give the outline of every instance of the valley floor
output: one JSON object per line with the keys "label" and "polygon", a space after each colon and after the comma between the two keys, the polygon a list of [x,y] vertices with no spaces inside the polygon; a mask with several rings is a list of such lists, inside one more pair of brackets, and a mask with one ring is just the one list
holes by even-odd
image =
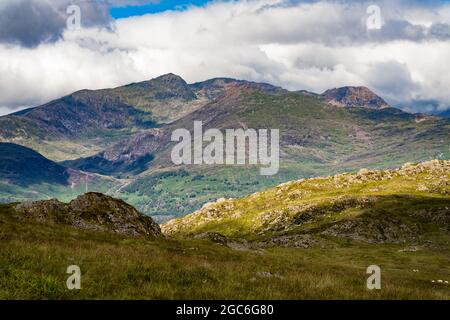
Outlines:
{"label": "valley floor", "polygon": [[[31,222],[19,223],[6,214],[0,214],[0,299],[450,299],[450,285],[444,282],[450,280],[450,257],[449,238],[434,239],[433,245],[395,244],[360,244],[342,241],[324,249],[269,248],[258,250],[238,250],[205,240],[152,240],[141,238],[129,238],[110,233],[91,232],[60,225],[45,225]],[[82,269],[81,290],[68,290],[66,286],[68,265],[77,265]],[[366,268],[373,264],[381,266],[381,290],[368,290]]]}

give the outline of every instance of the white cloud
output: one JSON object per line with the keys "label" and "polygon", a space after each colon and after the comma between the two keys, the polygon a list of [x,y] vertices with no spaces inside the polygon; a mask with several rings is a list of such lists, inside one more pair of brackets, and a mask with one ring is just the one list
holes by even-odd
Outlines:
{"label": "white cloud", "polygon": [[[204,8],[194,8],[181,12],[168,12],[117,20],[113,30],[88,28],[73,32],[66,31],[61,40],[51,44],[43,43],[33,49],[26,49],[18,46],[0,45],[0,105],[13,109],[18,106],[39,104],[83,88],[93,89],[116,86],[172,72],[179,74],[190,82],[199,81],[218,76],[226,76],[273,83],[291,89],[305,89],[321,92],[329,88],[347,85],[367,85],[392,102],[406,105],[416,100],[437,101],[440,109],[450,106],[450,65],[447,60],[450,55],[450,43],[448,39],[434,36],[430,32],[432,25],[450,22],[450,7],[408,7],[401,3],[390,6],[388,1],[380,4],[388,22],[385,30],[370,33],[364,29],[366,16],[364,3],[322,2],[292,5],[276,0],[263,0],[220,3],[214,3]],[[410,35],[411,25],[415,31],[414,37]]]}

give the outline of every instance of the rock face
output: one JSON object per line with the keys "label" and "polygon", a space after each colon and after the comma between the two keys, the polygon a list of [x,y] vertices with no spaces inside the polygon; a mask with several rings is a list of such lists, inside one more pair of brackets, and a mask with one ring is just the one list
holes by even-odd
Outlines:
{"label": "rock face", "polygon": [[50,200],[21,203],[15,206],[16,215],[19,219],[32,220],[44,223],[64,224],[73,226],[78,228],[99,231],[108,231],[125,235],[136,236],[144,236],[153,238],[162,236],[159,226],[149,217],[145,216],[139,212],[133,207],[125,202],[99,193],[89,193],[80,196],[67,204],[54,199]]}
{"label": "rock face", "polygon": [[416,235],[420,234],[420,229],[413,225],[411,226],[404,223],[399,219],[386,216],[376,216],[372,217],[360,217],[350,220],[350,219],[338,222],[322,232],[322,234],[326,235],[354,240],[371,243],[395,243],[406,242],[406,240],[414,239]]}
{"label": "rock face", "polygon": [[389,107],[389,105],[380,97],[367,88],[365,87],[342,87],[328,90],[323,93],[322,96],[326,101],[328,103],[334,106],[343,107],[363,107],[373,109],[380,109]]}

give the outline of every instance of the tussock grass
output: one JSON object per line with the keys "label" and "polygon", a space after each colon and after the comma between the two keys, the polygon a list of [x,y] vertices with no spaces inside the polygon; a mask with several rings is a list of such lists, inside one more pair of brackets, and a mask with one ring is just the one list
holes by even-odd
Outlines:
{"label": "tussock grass", "polygon": [[[450,279],[450,248],[446,246],[423,248],[414,252],[398,252],[409,245],[375,245],[348,243],[343,242],[333,248],[312,249],[272,248],[261,251],[250,250],[238,251],[204,240],[173,240],[167,239],[152,241],[146,239],[122,237],[114,234],[90,232],[59,225],[47,225],[18,222],[10,217],[6,210],[0,210],[0,299],[450,299],[449,285],[431,283],[433,279]],[[370,291],[366,289],[366,267],[372,264],[378,264],[382,270],[382,290]],[[70,291],[66,287],[66,267],[74,264],[80,266],[82,273],[81,290]]]}

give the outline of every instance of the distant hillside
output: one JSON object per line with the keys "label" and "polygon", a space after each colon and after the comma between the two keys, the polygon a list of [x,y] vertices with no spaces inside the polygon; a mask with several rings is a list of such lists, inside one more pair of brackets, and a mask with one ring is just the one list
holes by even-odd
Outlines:
{"label": "distant hillside", "polygon": [[447,118],[450,118],[450,110],[449,110],[442,112],[437,115],[443,117]]}
{"label": "distant hillside", "polygon": [[[0,117],[0,141],[9,141],[32,148],[46,157],[72,169],[96,175],[110,176],[111,180],[103,185],[94,185],[92,190],[105,192],[128,201],[144,213],[158,217],[158,222],[174,216],[180,216],[196,210],[205,203],[223,197],[240,197],[290,180],[368,168],[392,168],[409,161],[417,162],[433,159],[450,159],[450,121],[439,117],[407,113],[387,105],[383,99],[365,87],[347,87],[332,89],[320,95],[305,91],[292,92],[269,84],[226,78],[217,78],[190,84],[175,74],[168,74],[157,78],[116,88],[91,91],[83,90],[36,108],[25,110],[10,116]],[[192,131],[194,121],[202,121],[204,129],[280,129],[281,165],[278,175],[263,178],[254,166],[216,166],[174,166],[170,157],[172,148],[171,135],[175,129],[184,128]],[[74,196],[76,190],[70,189],[37,193],[36,197]],[[18,192],[10,185],[0,190],[0,202]],[[21,195],[29,194],[28,190],[20,190]]]}
{"label": "distant hillside", "polygon": [[38,153],[29,148],[15,144],[9,143],[0,143],[0,203],[30,200],[48,199],[56,197],[62,200],[69,200],[84,192],[88,189],[92,191],[106,192],[120,183],[117,179],[101,175],[83,172],[65,167],[44,157]]}
{"label": "distant hillside", "polygon": [[362,169],[357,173],[347,173],[334,176],[292,181],[262,192],[256,193],[241,199],[221,199],[214,203],[205,204],[199,211],[181,218],[172,220],[162,226],[163,233],[174,236],[213,236],[225,243],[227,238],[252,240],[258,244],[307,247],[326,244],[330,238],[338,238],[370,243],[398,243],[414,241],[420,244],[434,235],[448,235],[450,231],[450,161],[431,161],[418,164],[407,164],[397,170],[372,170]]}
{"label": "distant hillside", "polygon": [[[20,111],[0,118],[0,141],[18,143],[29,147],[54,160],[66,160],[93,155],[136,132],[160,126],[174,121],[202,108],[238,86],[247,90],[255,90],[266,93],[287,93],[287,90],[267,84],[227,78],[216,78],[188,85],[179,75],[167,74],[151,80],[135,83],[111,89],[91,90],[82,90],[40,106]],[[345,87],[326,91],[325,100],[332,104],[364,107],[382,104],[383,100],[367,89]]]}
{"label": "distant hillside", "polygon": [[28,148],[18,145],[10,143],[0,143],[0,179],[14,184],[23,185],[45,183],[50,183],[63,185],[67,185],[69,180],[70,174],[68,169],[52,161],[47,159],[38,153]]}
{"label": "distant hillside", "polygon": [[[194,121],[202,121],[204,131],[211,128],[223,130],[233,128],[254,129],[275,128],[280,129],[284,160],[290,163],[305,162],[309,163],[314,162],[318,165],[333,163],[334,167],[357,168],[362,165],[372,164],[376,166],[390,165],[395,166],[408,161],[421,161],[440,156],[445,158],[449,153],[447,146],[450,141],[450,122],[429,116],[420,116],[404,112],[383,104],[381,99],[366,89],[361,89],[364,94],[358,99],[350,103],[347,108],[337,108],[332,104],[325,103],[322,97],[301,93],[293,93],[273,86],[229,79],[215,79],[191,85],[199,91],[205,90],[214,97],[213,101],[169,124],[138,133],[90,157],[82,158],[67,162],[68,166],[94,172],[121,175],[144,171],[153,167],[171,168],[170,153],[173,144],[170,140],[171,133],[178,128],[185,128],[192,131]],[[381,103],[376,108],[372,106],[373,100]],[[352,91],[352,96],[356,96],[358,91]]]}
{"label": "distant hillside", "polygon": [[[374,109],[362,107],[340,108],[326,104],[321,97],[275,90],[267,92],[245,84],[234,83],[229,85],[221,95],[212,102],[172,123],[158,128],[158,136],[151,131],[138,134],[92,157],[75,160],[65,164],[74,168],[101,173],[108,173],[122,178],[135,176],[135,180],[123,188],[119,196],[130,202],[144,212],[154,215],[182,215],[197,209],[204,203],[222,197],[239,197],[295,178],[333,174],[338,172],[356,170],[362,167],[377,168],[392,168],[409,161],[422,161],[432,158],[450,159],[450,122],[431,116],[421,117],[393,108]],[[170,141],[170,135],[177,127],[192,130],[194,121],[202,120],[204,130],[215,128],[223,131],[232,128],[276,128],[280,129],[281,167],[277,176],[261,177],[256,167],[246,166],[246,170],[242,170],[242,166],[173,166],[170,156],[174,143]]]}
{"label": "distant hillside", "polygon": [[109,175],[126,175],[137,174],[147,170],[152,160],[154,160],[156,152],[162,148],[166,148],[168,143],[169,138],[166,131],[159,129],[152,129],[133,135],[129,138],[123,140],[93,156],[74,160],[70,160],[63,162],[66,166],[86,171]]}
{"label": "distant hillside", "polygon": [[204,106],[213,100],[230,85],[235,83],[246,84],[269,91],[281,90],[268,84],[259,84],[251,82],[232,79],[214,79],[189,85],[179,76],[172,74],[167,74],[150,80],[126,85],[117,88],[96,90],[82,90],[34,108],[26,109],[10,115],[0,117],[0,141],[18,143],[32,148],[48,157],[57,160],[66,160],[94,154],[139,131],[160,126],[178,119]]}

